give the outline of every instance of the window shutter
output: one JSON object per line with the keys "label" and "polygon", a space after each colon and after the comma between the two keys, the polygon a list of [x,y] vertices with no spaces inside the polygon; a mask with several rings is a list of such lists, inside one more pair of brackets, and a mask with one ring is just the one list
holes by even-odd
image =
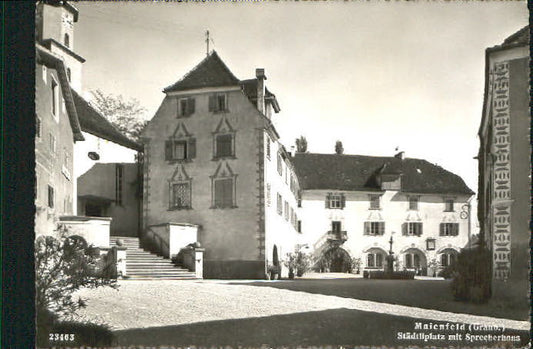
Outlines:
{"label": "window shutter", "polygon": [[370,235],[370,222],[364,222],[364,235]]}
{"label": "window shutter", "polygon": [[222,181],[223,182],[223,186],[224,196],[223,194],[224,207],[232,207],[233,205],[233,180],[231,179],[227,179]]}
{"label": "window shutter", "polygon": [[440,232],[440,236],[444,236],[444,228],[445,230],[444,226],[444,223],[440,223],[440,230],[439,228]]}
{"label": "window shutter", "polygon": [[384,235],[385,226],[385,222],[379,222],[379,235]]}
{"label": "window shutter", "polygon": [[173,207],[173,187],[171,182],[169,180],[168,185],[168,191],[167,189],[168,197],[168,205],[169,209]]}
{"label": "window shutter", "polygon": [[455,224],[453,224],[453,235],[456,236],[458,235],[459,231],[459,224],[457,223]]}
{"label": "window shutter", "polygon": [[223,181],[218,180],[214,182],[215,189],[214,198],[214,206],[217,207],[222,207],[223,205],[223,196],[224,194]]}
{"label": "window shutter", "polygon": [[328,193],[326,196],[325,204],[325,208],[328,208],[326,209],[330,208],[330,203],[331,193]]}
{"label": "window shutter", "polygon": [[402,226],[402,235],[407,236],[408,231],[407,230],[408,223],[403,223]]}
{"label": "window shutter", "polygon": [[346,201],[345,194],[341,194],[341,209],[345,208]]}
{"label": "window shutter", "polygon": [[165,143],[165,160],[172,160],[172,143],[174,143],[170,140],[166,140]]}
{"label": "window shutter", "polygon": [[190,97],[192,98],[188,98],[187,103],[187,114],[190,115],[194,113],[195,111],[195,98]]}
{"label": "window shutter", "polygon": [[196,157],[196,139],[194,138],[190,138],[188,141],[187,152],[188,150],[187,159],[192,159]]}
{"label": "window shutter", "polygon": [[422,223],[418,223],[418,228],[419,226],[418,234],[416,235],[421,236],[423,233],[423,225]]}
{"label": "window shutter", "polygon": [[212,111],[210,112],[216,111],[216,95],[210,95],[209,98],[209,111]]}

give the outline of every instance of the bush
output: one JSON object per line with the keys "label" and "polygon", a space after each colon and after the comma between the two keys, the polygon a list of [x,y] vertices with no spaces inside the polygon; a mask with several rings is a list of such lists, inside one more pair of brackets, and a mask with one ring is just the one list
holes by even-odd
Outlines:
{"label": "bush", "polygon": [[309,256],[308,256],[302,252],[298,252],[294,253],[288,253],[286,258],[284,262],[285,266],[289,269],[289,273],[296,271],[296,276],[300,277],[308,271],[310,267],[311,263]]}
{"label": "bush", "polygon": [[485,248],[481,246],[473,249],[465,249],[459,254],[455,265],[454,276],[451,284],[452,292],[455,300],[468,301],[475,303],[485,303],[490,299],[492,291],[491,289],[492,263],[491,253]]}
{"label": "bush", "polygon": [[453,278],[455,271],[455,263],[453,263],[451,264],[440,271],[439,270],[438,276],[446,279],[450,279]]}
{"label": "bush", "polygon": [[58,225],[59,238],[51,236],[39,236],[35,242],[35,294],[37,321],[37,335],[39,340],[45,340],[48,344],[48,335],[60,316],[64,318],[74,315],[77,309],[86,306],[86,300],[79,298],[74,300],[73,293],[81,288],[95,288],[103,286],[118,287],[116,280],[110,279],[97,272],[97,267],[100,260],[99,251],[91,246],[87,246],[83,239],[68,236],[68,230],[62,225]]}
{"label": "bush", "polygon": [[369,278],[372,279],[414,279],[415,273],[414,271],[399,271],[387,272],[379,270],[375,270],[377,271],[369,271]]}

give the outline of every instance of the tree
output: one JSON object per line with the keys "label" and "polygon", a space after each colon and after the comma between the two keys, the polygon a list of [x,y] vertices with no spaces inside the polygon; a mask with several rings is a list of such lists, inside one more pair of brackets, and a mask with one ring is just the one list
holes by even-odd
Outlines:
{"label": "tree", "polygon": [[140,106],[139,101],[135,99],[124,100],[123,95],[118,95],[106,94],[99,89],[91,91],[91,93],[94,97],[93,106],[122,133],[129,138],[135,141],[139,141],[142,132],[147,123],[144,117],[147,111],[144,107]]}
{"label": "tree", "polygon": [[344,150],[343,145],[341,141],[337,140],[335,144],[335,153],[340,155],[343,154]]}
{"label": "tree", "polygon": [[307,152],[307,141],[305,137],[303,136],[298,137],[295,142],[296,144],[296,152],[303,153]]}

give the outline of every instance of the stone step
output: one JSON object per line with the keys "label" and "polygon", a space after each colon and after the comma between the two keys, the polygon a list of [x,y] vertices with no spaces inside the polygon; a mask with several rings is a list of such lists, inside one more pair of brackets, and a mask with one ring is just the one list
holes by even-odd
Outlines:
{"label": "stone step", "polygon": [[125,279],[132,280],[139,280],[139,281],[143,280],[147,281],[152,280],[192,280],[197,279],[194,275],[188,276],[174,276],[170,275],[172,276],[154,276],[150,277],[142,276],[129,276],[125,277]]}
{"label": "stone step", "polygon": [[181,276],[186,275],[195,276],[195,273],[194,273],[187,271],[169,271],[165,270],[159,271],[135,271],[129,272],[127,269],[126,274],[126,275],[135,276],[164,276],[168,275]]}

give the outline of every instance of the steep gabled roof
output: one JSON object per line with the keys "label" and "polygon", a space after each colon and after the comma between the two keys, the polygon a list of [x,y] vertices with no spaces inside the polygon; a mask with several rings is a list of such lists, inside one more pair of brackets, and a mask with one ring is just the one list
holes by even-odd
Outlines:
{"label": "steep gabled roof", "polygon": [[56,70],[60,84],[71,127],[72,128],[74,141],[83,141],[84,139],[82,134],[78,115],[74,100],[74,91],[71,89],[69,84],[65,65],[62,59],[51,52],[39,44],[36,44],[36,61]]}
{"label": "steep gabled roof", "polygon": [[213,51],[181,79],[175,83],[167,87],[162,91],[166,93],[176,91],[181,91],[207,87],[238,86],[240,82],[228,68],[215,51]]}
{"label": "steep gabled roof", "polygon": [[81,126],[81,129],[86,132],[118,144],[135,150],[142,151],[142,146],[139,144],[131,140],[123,134],[95,109],[82,97],[73,90],[72,93],[78,114],[79,121]]}
{"label": "steep gabled roof", "polygon": [[530,35],[529,26],[526,26],[521,29],[504,40],[502,46],[518,44],[521,45],[526,45],[529,43]]}
{"label": "steep gabled roof", "polygon": [[292,159],[300,182],[301,188],[305,190],[318,189],[360,191],[380,191],[381,189],[376,178],[381,172],[388,168],[393,173],[401,172],[402,191],[411,193],[454,194],[472,195],[473,191],[468,187],[460,177],[444,169],[425,160],[408,158],[402,159],[391,157],[381,157],[354,155],[321,154],[311,153],[296,153]]}

